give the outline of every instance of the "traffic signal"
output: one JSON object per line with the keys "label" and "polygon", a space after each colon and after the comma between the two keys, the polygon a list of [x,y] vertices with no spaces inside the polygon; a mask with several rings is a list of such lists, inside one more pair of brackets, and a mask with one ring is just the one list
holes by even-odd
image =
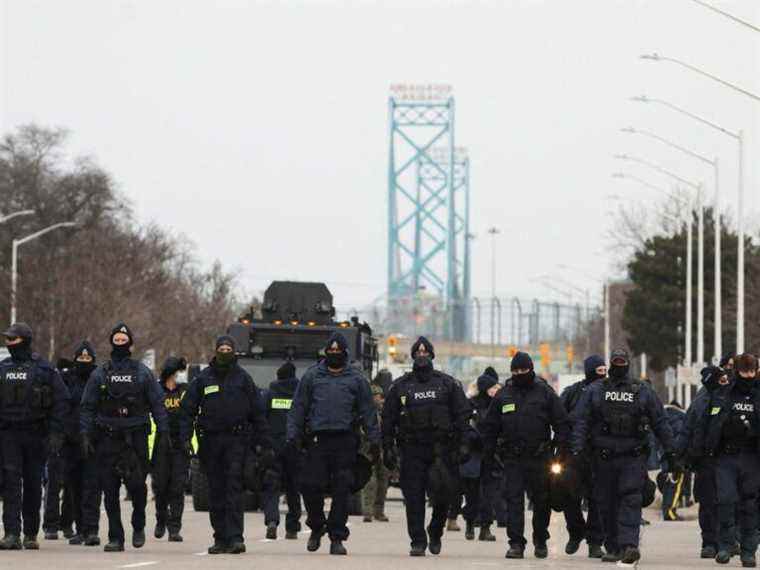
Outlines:
{"label": "traffic signal", "polygon": [[394,335],[390,335],[387,340],[388,352],[389,356],[394,357],[397,352],[397,346],[398,340]]}

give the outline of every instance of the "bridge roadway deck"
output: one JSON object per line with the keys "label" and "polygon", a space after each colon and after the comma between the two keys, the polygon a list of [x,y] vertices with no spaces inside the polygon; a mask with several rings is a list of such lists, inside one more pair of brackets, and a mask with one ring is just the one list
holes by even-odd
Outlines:
{"label": "bridge roadway deck", "polygon": [[[587,559],[585,544],[575,556],[564,555],[564,546],[567,538],[562,515],[553,513],[551,527],[550,554],[547,560],[536,560],[529,545],[526,560],[506,560],[504,556],[506,545],[503,529],[498,529],[497,543],[467,542],[462,532],[448,533],[444,536],[443,552],[437,558],[430,555],[423,559],[411,559],[408,555],[408,540],[405,529],[403,507],[400,501],[390,501],[387,510],[391,523],[363,523],[360,517],[352,517],[350,524],[352,535],[346,545],[349,551],[348,557],[329,556],[327,540],[318,553],[307,553],[305,547],[307,533],[303,532],[297,541],[266,541],[262,513],[246,513],[246,535],[248,552],[243,555],[208,556],[205,551],[211,540],[207,513],[194,513],[188,496],[183,531],[185,542],[178,544],[152,538],[153,504],[148,505],[148,541],[140,551],[128,545],[125,553],[105,554],[102,549],[68,545],[66,541],[41,541],[41,551],[0,552],[0,567],[27,570],[73,569],[78,570],[142,568],[160,570],[225,569],[308,570],[389,570],[413,568],[423,570],[488,570],[492,568],[535,568],[558,569],[615,568],[615,565]],[[643,529],[642,557],[641,569],[712,568],[716,566],[715,561],[698,559],[700,543],[695,507],[681,512],[690,520],[674,523],[661,522],[658,510],[648,509],[644,514],[653,523]],[[128,521],[129,503],[123,503],[124,518]],[[101,540],[106,534],[104,516],[101,525]],[[728,567],[740,566],[737,558]],[[398,490],[391,491],[398,497]]]}

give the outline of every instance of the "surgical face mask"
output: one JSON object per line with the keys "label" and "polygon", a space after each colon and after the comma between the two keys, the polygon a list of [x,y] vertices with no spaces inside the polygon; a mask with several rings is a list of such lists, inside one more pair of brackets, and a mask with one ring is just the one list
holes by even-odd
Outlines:
{"label": "surgical face mask", "polygon": [[347,355],[343,352],[335,353],[337,352],[326,352],[325,357],[327,366],[332,369],[337,370],[344,368],[347,362]]}

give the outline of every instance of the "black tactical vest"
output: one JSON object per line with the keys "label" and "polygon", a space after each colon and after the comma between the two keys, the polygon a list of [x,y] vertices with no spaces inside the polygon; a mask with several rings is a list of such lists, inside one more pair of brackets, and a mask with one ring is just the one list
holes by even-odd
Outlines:
{"label": "black tactical vest", "polygon": [[734,389],[728,402],[727,416],[722,426],[721,436],[724,444],[740,447],[751,445],[757,439],[758,433],[758,428],[756,419],[754,399],[753,394],[743,394]]}
{"label": "black tactical vest", "polygon": [[139,377],[139,366],[137,361],[129,359],[126,366],[117,372],[110,361],[104,365],[104,382],[101,386],[101,394],[99,411],[103,416],[113,418],[128,418],[138,416],[144,416],[148,413],[149,407],[146,390],[147,386]]}
{"label": "black tactical vest", "polygon": [[255,388],[252,382],[239,367],[233,367],[221,380],[213,368],[206,374],[196,380],[201,382],[200,386],[201,394],[201,410],[199,418],[199,427],[203,430],[211,432],[218,431],[226,431],[232,429],[242,429],[247,427],[248,417],[251,412],[251,393]]}
{"label": "black tactical vest", "polygon": [[273,439],[280,439],[285,437],[287,428],[287,416],[292,406],[294,390],[277,383],[270,386],[270,400],[268,403],[269,408],[267,414]]}
{"label": "black tactical vest", "polygon": [[183,384],[179,384],[174,391],[170,392],[167,390],[164,396],[163,402],[167,412],[169,424],[169,428],[171,436],[176,439],[179,435],[181,410],[180,409],[181,401],[186,391],[187,386]]}
{"label": "black tactical vest", "polygon": [[501,428],[499,439],[501,446],[510,449],[514,455],[520,455],[526,451],[532,453],[542,444],[549,441],[551,437],[551,415],[549,394],[547,388],[535,381],[533,386],[528,389],[518,389],[511,385],[506,386],[497,397],[494,405],[498,406],[501,420]]}
{"label": "black tactical vest", "polygon": [[42,420],[46,418],[53,405],[53,390],[47,378],[39,369],[34,360],[19,363],[10,362],[5,364],[0,371],[0,380],[2,387],[0,394],[2,399],[0,415],[4,419],[12,421],[17,420],[33,421]]}
{"label": "black tactical vest", "polygon": [[614,384],[608,380],[604,380],[601,395],[602,432],[615,437],[646,438],[649,427],[639,399],[641,384],[637,381],[625,382]]}
{"label": "black tactical vest", "polygon": [[446,377],[433,371],[429,380],[420,383],[411,373],[400,385],[400,401],[401,405],[400,420],[400,438],[410,440],[419,439],[426,440],[440,438],[448,436],[453,428],[449,406],[451,388],[446,381]]}

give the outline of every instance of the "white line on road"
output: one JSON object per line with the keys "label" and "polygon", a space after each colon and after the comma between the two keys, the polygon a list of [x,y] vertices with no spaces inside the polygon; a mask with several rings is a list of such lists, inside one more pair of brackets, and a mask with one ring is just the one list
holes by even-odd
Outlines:
{"label": "white line on road", "polygon": [[196,556],[204,556],[208,555],[208,552],[206,551],[202,551],[204,552],[199,552],[193,554]]}
{"label": "white line on road", "polygon": [[153,565],[158,564],[158,561],[147,561],[145,562],[141,562],[135,563],[119,566],[119,568],[135,568]]}

